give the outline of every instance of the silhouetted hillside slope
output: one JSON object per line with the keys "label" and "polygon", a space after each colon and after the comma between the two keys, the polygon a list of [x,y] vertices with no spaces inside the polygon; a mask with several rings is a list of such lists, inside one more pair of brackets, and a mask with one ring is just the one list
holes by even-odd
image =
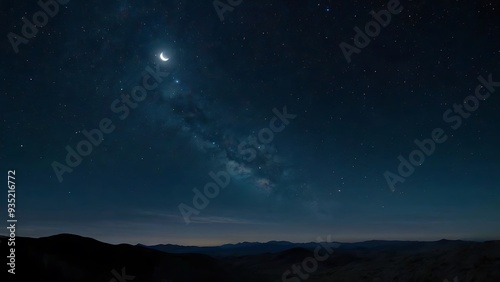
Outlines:
{"label": "silhouetted hillside slope", "polygon": [[[122,282],[175,282],[232,281],[245,282],[255,281],[270,282],[287,281],[294,282],[305,281],[293,273],[292,265],[298,265],[303,273],[307,275],[307,281],[346,281],[381,281],[435,281],[439,282],[457,277],[459,281],[496,282],[500,281],[500,241],[474,242],[440,240],[435,242],[372,241],[359,243],[343,244],[337,248],[323,261],[317,263],[317,268],[310,273],[304,271],[303,264],[306,258],[315,258],[314,250],[319,244],[312,243],[296,244],[288,242],[244,243],[210,248],[215,257],[202,254],[179,254],[166,253],[141,246],[107,244],[93,239],[67,234],[41,238],[16,238],[16,281],[65,282],[107,282],[111,281]],[[2,236],[0,245],[3,251],[7,249],[7,241]],[[194,247],[176,246],[177,251],[193,250]],[[242,252],[253,254],[247,255],[220,255],[227,253]],[[281,251],[269,251],[278,246],[288,248]],[[128,276],[124,279],[116,278],[123,273]],[[327,254],[323,249],[320,254]],[[288,269],[288,274],[283,276]]]}
{"label": "silhouetted hillside slope", "polygon": [[[220,267],[220,263],[208,256],[199,254],[169,254],[141,247],[123,244],[119,245],[111,245],[87,238],[74,235],[63,234],[49,237],[36,239],[28,238],[16,238],[16,274],[18,281],[32,281],[36,276],[36,281],[65,282],[111,281],[114,277],[112,272],[113,268],[120,274],[125,267],[125,273],[135,277],[132,281],[136,282],[149,281],[192,281],[227,281],[228,274]],[[6,249],[6,241],[2,240],[2,250]]]}

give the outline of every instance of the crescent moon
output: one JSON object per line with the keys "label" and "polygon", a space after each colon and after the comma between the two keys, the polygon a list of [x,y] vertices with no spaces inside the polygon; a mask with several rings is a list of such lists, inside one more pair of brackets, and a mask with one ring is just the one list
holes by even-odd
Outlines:
{"label": "crescent moon", "polygon": [[167,61],[170,59],[165,57],[164,58],[163,51],[160,55],[160,59],[163,61]]}

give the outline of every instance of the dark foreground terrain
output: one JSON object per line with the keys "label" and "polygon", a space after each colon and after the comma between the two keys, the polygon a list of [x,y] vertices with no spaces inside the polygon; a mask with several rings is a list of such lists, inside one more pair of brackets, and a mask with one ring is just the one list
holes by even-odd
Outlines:
{"label": "dark foreground terrain", "polygon": [[[296,244],[287,242],[245,243],[215,247],[187,247],[172,245],[142,246],[122,245],[113,245],[74,235],[63,234],[44,238],[16,238],[16,281],[61,282],[81,281],[106,282],[131,282],[156,281],[160,282],[203,281],[218,282],[229,281],[233,282],[250,281],[288,281],[292,282],[307,281],[414,281],[467,281],[496,282],[500,281],[500,241],[476,242],[454,241],[443,240],[435,242],[375,241],[345,244]],[[1,237],[1,250],[5,261],[8,248],[5,237]],[[2,277],[7,276],[8,280],[2,278],[1,281],[11,281],[12,275],[3,267]]]}

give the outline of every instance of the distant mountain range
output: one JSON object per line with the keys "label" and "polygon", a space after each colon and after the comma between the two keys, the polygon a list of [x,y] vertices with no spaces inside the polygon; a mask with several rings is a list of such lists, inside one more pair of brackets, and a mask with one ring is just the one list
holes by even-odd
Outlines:
{"label": "distant mountain range", "polygon": [[[138,245],[145,247],[168,253],[195,253],[211,255],[215,257],[226,256],[233,256],[252,255],[266,253],[274,253],[283,251],[294,248],[302,248],[312,250],[319,244],[317,243],[293,243],[285,241],[271,241],[266,243],[250,242],[245,242],[234,244],[227,244],[219,246],[209,247],[185,246],[167,244],[163,244],[150,246]],[[325,243],[335,248],[336,248],[341,244],[337,243]]]}
{"label": "distant mountain range", "polygon": [[[265,243],[247,243],[231,244],[214,247],[200,247],[169,245],[150,246],[121,244],[117,245],[108,244],[89,238],[68,234],[62,234],[38,239],[18,237],[16,241],[16,281],[59,282],[132,282],[180,282],[184,281],[203,282],[269,282],[364,281],[369,282],[402,281],[460,281],[500,282],[500,241],[476,242],[442,240],[433,242],[381,241],[370,241],[358,243],[324,243],[321,253],[322,259],[318,260],[318,243],[295,243],[280,241],[273,241]],[[6,237],[0,237],[0,248],[5,255],[8,249]],[[1,281],[11,281],[12,276],[4,270]],[[302,271],[301,275],[294,273],[298,268]],[[324,247],[332,251],[329,255]]]}
{"label": "distant mountain range", "polygon": [[[286,241],[271,241],[266,243],[252,242],[245,242],[234,244],[227,244],[219,246],[207,247],[185,246],[170,244],[162,244],[149,246],[138,244],[138,246],[145,247],[164,252],[171,253],[192,253],[205,254],[216,257],[225,256],[238,256],[280,252],[294,248],[302,248],[308,250],[313,250],[320,244],[315,242],[305,243],[294,243]],[[409,241],[388,241],[376,240],[353,243],[346,243],[334,242],[328,243],[324,242],[321,244],[344,250],[355,249],[384,249],[385,251],[396,250],[409,252],[414,251],[431,250],[437,247],[441,248],[447,246],[455,247],[472,243],[470,242],[457,240],[455,241],[443,240],[431,242]]]}

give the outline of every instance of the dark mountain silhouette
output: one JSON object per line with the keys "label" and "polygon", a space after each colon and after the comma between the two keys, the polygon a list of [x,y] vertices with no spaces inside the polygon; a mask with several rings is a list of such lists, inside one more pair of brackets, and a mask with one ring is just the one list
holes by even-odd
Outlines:
{"label": "dark mountain silhouette", "polygon": [[[206,255],[198,254],[169,254],[142,247],[134,246],[126,244],[114,245],[103,243],[93,239],[67,234],[63,234],[37,239],[16,237],[16,278],[20,281],[32,281],[35,277],[37,281],[79,281],[83,282],[92,281],[111,281],[115,277],[111,271],[115,270],[121,274],[124,268],[126,275],[136,276],[133,280],[126,280],[135,282],[148,281],[194,281],[228,281],[229,274],[225,272],[218,261]],[[2,250],[7,250],[6,241],[1,241]]]}
{"label": "dark mountain silhouette", "polygon": [[[16,241],[16,281],[67,281],[140,282],[144,281],[171,282],[191,281],[195,282],[210,281],[260,281],[264,282],[293,281],[371,281],[443,281],[447,279],[452,282],[455,276],[460,282],[467,281],[496,282],[500,281],[500,241],[476,242],[442,240],[434,242],[381,241],[371,241],[345,244],[329,243],[333,251],[324,261],[315,261],[317,265],[311,273],[304,271],[304,262],[314,260],[317,243],[295,243],[280,241],[274,241],[266,243],[248,243],[230,244],[217,247],[191,247],[172,245],[160,245],[148,247],[141,245],[134,246],[126,244],[112,245],[89,238],[68,234],[62,234],[38,239],[18,237]],[[302,279],[292,272],[294,265],[300,268],[307,280]],[[0,237],[0,247],[7,253],[7,242],[5,237]],[[156,250],[159,248],[171,251],[167,252]],[[191,253],[197,250],[204,253]],[[327,254],[322,249],[321,254]],[[288,275],[282,276],[288,270]]]}
{"label": "dark mountain silhouette", "polygon": [[[314,249],[319,243],[293,243],[285,241],[271,241],[266,243],[248,242],[233,244],[227,244],[219,246],[209,247],[183,246],[169,244],[165,244],[150,246],[143,246],[153,249],[165,252],[174,253],[197,253],[210,255],[215,257],[224,256],[235,256],[260,254],[269,252],[272,253],[283,251],[296,247],[307,249]],[[338,247],[341,243],[323,243],[329,245],[334,248]]]}

